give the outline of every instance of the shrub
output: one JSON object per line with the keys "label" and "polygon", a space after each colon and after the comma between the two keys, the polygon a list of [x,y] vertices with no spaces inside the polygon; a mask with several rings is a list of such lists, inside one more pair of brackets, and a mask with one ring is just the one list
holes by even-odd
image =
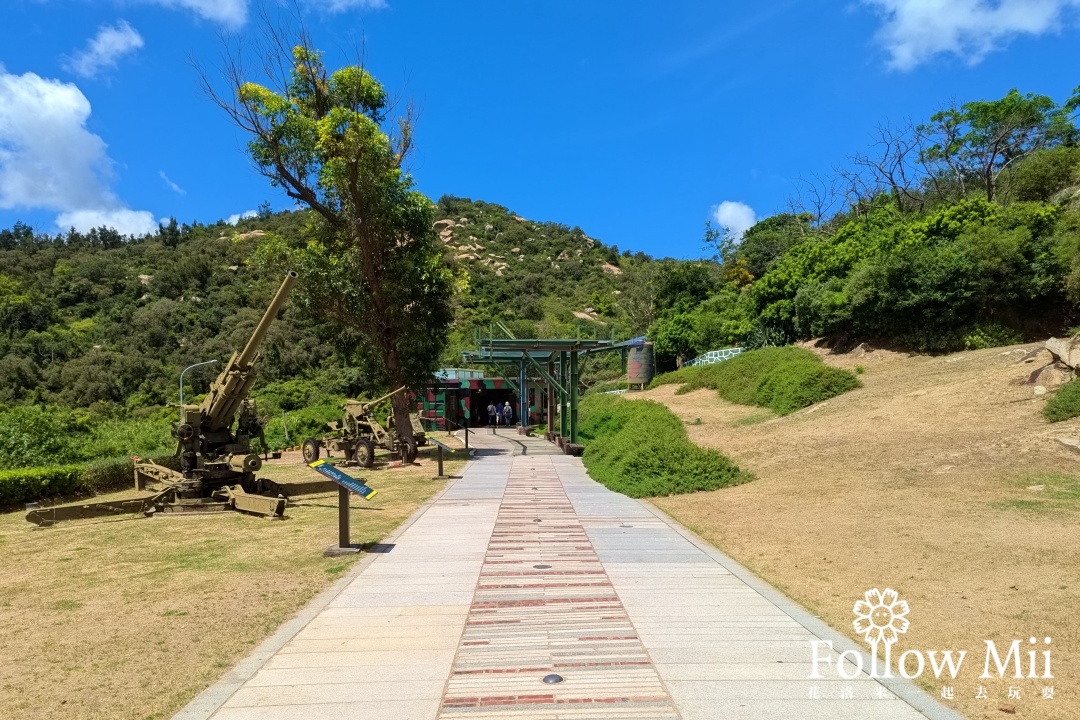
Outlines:
{"label": "shrub", "polygon": [[698,447],[690,441],[680,420],[662,404],[646,400],[629,400],[609,395],[596,395],[582,399],[581,406],[581,438],[585,446],[583,461],[591,476],[612,490],[634,497],[662,496],[717,489],[751,480],[752,476],[715,450]]}
{"label": "shrub", "polygon": [[[0,507],[49,498],[76,495],[85,495],[124,488],[132,488],[134,481],[134,470],[132,458],[127,457],[99,459],[83,465],[63,465],[12,469],[0,471]],[[150,461],[174,470],[179,470],[179,460],[170,454],[144,458]]]}
{"label": "shrub", "polygon": [[704,387],[717,390],[722,398],[734,403],[766,407],[779,414],[787,414],[860,386],[859,380],[851,372],[826,365],[813,353],[801,348],[789,346],[777,348],[764,348],[743,353],[730,360],[708,366],[690,367],[654,378],[650,387],[671,383],[683,383],[680,393]]}
{"label": "shrub", "polygon": [[16,468],[52,464],[56,465],[71,462],[74,450],[72,436],[75,431],[70,414],[35,406],[22,406],[0,413],[0,468]]}
{"label": "shrub", "polygon": [[767,407],[782,416],[861,386],[859,380],[851,373],[845,370],[825,365],[819,361],[815,362],[800,361],[783,364],[762,375],[755,388],[750,404]]}
{"label": "shrub", "polygon": [[967,333],[964,338],[964,346],[966,350],[972,350],[997,347],[1021,343],[1024,337],[1017,331],[999,324],[976,324]]}
{"label": "shrub", "polygon": [[[342,420],[343,411],[340,403],[328,403],[303,408],[287,413],[288,443],[285,437],[285,426],[281,415],[277,414],[270,417],[264,432],[268,445],[272,448],[300,445],[308,437],[321,437],[328,432],[327,422]],[[381,422],[385,420],[386,412],[379,412],[375,415]]]}
{"label": "shrub", "polygon": [[668,384],[684,384],[689,382],[698,376],[698,372],[703,368],[700,366],[687,366],[677,370],[656,375],[649,384],[648,389],[654,389],[660,386]]}
{"label": "shrub", "polygon": [[0,471],[0,507],[35,501],[39,498],[73,494],[83,489],[85,477],[84,467],[73,465],[61,466],[28,468]]}
{"label": "shrub", "polygon": [[1058,422],[1080,416],[1080,381],[1075,379],[1062,386],[1043,408],[1043,415],[1051,422]]}
{"label": "shrub", "polygon": [[601,381],[595,384],[586,390],[584,394],[601,394],[613,391],[626,389],[627,385],[625,378]]}

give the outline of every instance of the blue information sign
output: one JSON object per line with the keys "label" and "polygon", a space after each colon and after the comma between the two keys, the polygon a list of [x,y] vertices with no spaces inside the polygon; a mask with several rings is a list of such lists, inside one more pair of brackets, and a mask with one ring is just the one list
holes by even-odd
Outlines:
{"label": "blue information sign", "polygon": [[377,491],[364,484],[364,483],[346,474],[336,467],[328,463],[323,459],[310,464],[313,469],[337,483],[343,487],[367,500],[369,500],[377,494]]}

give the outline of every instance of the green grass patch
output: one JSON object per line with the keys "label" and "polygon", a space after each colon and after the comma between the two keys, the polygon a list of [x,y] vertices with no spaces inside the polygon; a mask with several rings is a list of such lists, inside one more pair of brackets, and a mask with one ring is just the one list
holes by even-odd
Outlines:
{"label": "green grass patch", "polygon": [[613,395],[596,395],[582,399],[580,410],[581,416],[580,437],[585,447],[583,461],[591,477],[613,490],[634,498],[663,496],[712,490],[749,481],[753,477],[717,451],[697,446],[689,440],[682,422],[662,404],[646,400],[627,400]]}
{"label": "green grass patch", "polygon": [[777,415],[770,411],[765,411],[763,412],[756,412],[750,415],[745,416],[734,421],[732,425],[738,427],[756,425],[777,417]]}
{"label": "green grass patch", "polygon": [[789,346],[763,348],[743,353],[731,359],[713,365],[682,368],[674,372],[656,376],[649,388],[672,383],[682,384],[679,393],[705,388],[717,390],[721,397],[729,402],[765,407],[780,415],[785,415],[861,386],[857,377],[851,372],[824,364],[817,355],[801,348]]}
{"label": "green grass patch", "polygon": [[1064,385],[1054,394],[1043,408],[1043,414],[1049,422],[1058,422],[1080,416],[1080,380],[1074,379]]}
{"label": "green grass patch", "polygon": [[1074,476],[1057,473],[1048,473],[1036,475],[1026,476],[1015,481],[1017,488],[1025,492],[1026,497],[1010,499],[992,503],[994,509],[1036,513],[1067,512],[1080,510],[1080,476]]}

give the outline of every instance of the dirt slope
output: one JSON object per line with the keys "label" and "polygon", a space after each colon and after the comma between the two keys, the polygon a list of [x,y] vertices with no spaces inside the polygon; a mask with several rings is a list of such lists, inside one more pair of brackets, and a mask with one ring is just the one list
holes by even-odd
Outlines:
{"label": "dirt slope", "polygon": [[[1044,359],[1022,360],[1034,346],[1014,346],[939,357],[911,357],[877,350],[856,359],[850,355],[823,355],[826,362],[851,369],[864,366],[863,388],[789,416],[775,419],[762,410],[727,404],[707,389],[680,396],[669,385],[640,395],[664,402],[683,419],[694,442],[719,449],[758,476],[753,483],[714,492],[655,500],[661,507],[853,638],[852,605],[869,588],[894,588],[909,602],[911,627],[895,650],[969,650],[957,681],[940,682],[927,669],[920,684],[940,697],[942,686],[951,686],[957,699],[946,702],[970,717],[1077,718],[1080,708],[1080,458],[1055,440],[1060,436],[1080,437],[1078,421],[1049,425],[1040,415],[1047,396],[1035,396],[1026,378]],[[981,680],[988,638],[1004,650],[1017,638],[1026,664],[1030,636],[1052,637],[1054,680]],[[1042,687],[1054,686],[1053,700],[1042,700]],[[990,699],[974,699],[981,683]],[[1009,698],[1009,687],[1019,688],[1021,699]]]}

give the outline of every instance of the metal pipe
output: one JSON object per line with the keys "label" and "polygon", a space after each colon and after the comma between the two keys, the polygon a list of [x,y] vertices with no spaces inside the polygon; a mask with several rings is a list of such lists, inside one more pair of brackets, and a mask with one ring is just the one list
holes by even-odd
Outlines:
{"label": "metal pipe", "polygon": [[566,438],[569,434],[568,405],[568,387],[569,383],[568,360],[568,353],[560,352],[560,380],[562,385],[560,395],[560,435]]}
{"label": "metal pipe", "polygon": [[519,364],[519,388],[520,386],[519,401],[518,424],[521,427],[526,427],[529,423],[529,415],[528,411],[529,405],[529,392],[526,361],[522,359]]}
{"label": "metal pipe", "polygon": [[555,385],[553,381],[555,374],[555,366],[553,358],[549,357],[548,364],[548,377],[546,399],[546,420],[547,430],[549,437],[555,433]]}
{"label": "metal pipe", "polygon": [[196,367],[208,365],[218,362],[217,358],[212,360],[206,361],[194,364],[187,367],[181,372],[180,377],[179,389],[180,399],[180,405],[184,406],[184,385],[183,381],[185,373],[189,370]]}
{"label": "metal pipe", "polygon": [[350,499],[349,490],[343,486],[339,486],[338,492],[339,508],[339,548],[348,548],[351,546],[350,537],[349,518]]}
{"label": "metal pipe", "polygon": [[578,441],[578,404],[579,372],[578,353],[574,351],[570,353],[570,386],[569,390],[570,396],[570,442],[575,445]]}

